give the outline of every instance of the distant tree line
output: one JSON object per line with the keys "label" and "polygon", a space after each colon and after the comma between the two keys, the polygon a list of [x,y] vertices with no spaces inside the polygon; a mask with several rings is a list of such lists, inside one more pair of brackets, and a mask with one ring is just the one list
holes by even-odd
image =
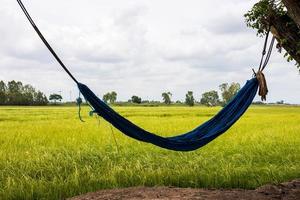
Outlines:
{"label": "distant tree line", "polygon": [[37,90],[32,86],[28,84],[24,85],[23,84],[22,82],[18,81],[10,81],[6,84],[5,82],[1,80],[0,83],[0,105],[44,105],[48,104],[48,100],[46,96],[41,91]]}
{"label": "distant tree line", "polygon": [[[213,90],[203,93],[199,103],[203,105],[210,106],[215,106],[219,105],[223,106],[225,105],[236,95],[240,88],[240,84],[239,83],[235,83],[227,84],[229,83],[224,83],[219,86],[219,88],[222,96],[222,100],[220,99],[217,91]],[[194,106],[196,102],[195,97],[194,99],[193,91],[188,91],[185,98],[185,104],[189,106]],[[172,104],[171,103],[171,99],[172,95],[170,92],[164,92],[163,94],[162,92],[163,102],[168,105]],[[179,101],[175,102],[178,103],[182,103]]]}
{"label": "distant tree line", "polygon": [[[168,91],[169,92],[163,92],[161,96],[163,101],[146,100],[142,100],[142,98],[134,94],[127,102],[117,102],[117,94],[115,91],[109,92],[103,95],[103,101],[107,103],[112,104],[123,106],[136,104],[137,105],[141,104],[144,106],[158,106],[162,104],[169,105],[173,104],[178,105],[185,105],[192,106],[196,105],[215,106],[224,106],[229,103],[232,98],[237,94],[240,89],[240,84],[234,82],[230,84],[226,83],[219,85],[219,92],[215,90],[208,91],[203,93],[198,101],[195,99],[193,91],[188,91],[185,96],[185,100],[183,102],[178,100],[172,103],[172,93]],[[4,81],[0,81],[0,105],[29,105],[27,106],[36,105],[47,105],[51,103],[56,105],[58,101],[61,104],[63,97],[59,94],[54,93],[49,96],[50,103],[45,94],[28,84],[23,84],[22,82],[13,80],[6,83]],[[282,100],[272,104],[287,104]],[[253,102],[253,104],[259,105],[265,103],[261,102]]]}
{"label": "distant tree line", "polygon": [[[240,89],[240,84],[238,83],[234,83],[234,82],[230,84],[226,83],[221,84],[219,87],[222,98],[221,100],[218,93],[215,89],[202,94],[200,101],[197,102],[195,98],[194,99],[194,95],[193,91],[188,91],[185,97],[184,105],[185,104],[189,106],[193,106],[197,103],[202,105],[211,106],[215,106],[219,105],[223,106],[227,104],[237,93]],[[144,100],[136,95],[133,95],[128,101],[128,103],[139,104],[143,104],[141,103],[148,104],[158,104],[161,102],[154,101]],[[103,95],[103,101],[107,103],[113,104],[116,102],[117,98],[117,94],[114,90],[113,92],[109,92]],[[163,92],[161,96],[162,96],[163,103],[167,105],[171,105],[173,103],[171,99],[172,99],[172,93],[168,91],[169,92]],[[183,102],[179,101],[174,102],[177,104],[183,104]],[[118,106],[120,103],[122,102],[118,102]]]}
{"label": "distant tree line", "polygon": [[[215,90],[213,90],[206,92],[203,93],[199,103],[203,105],[210,106],[215,106],[219,105],[224,106],[235,96],[240,89],[240,84],[238,83],[234,83],[234,82],[230,84],[226,83],[224,83],[219,86],[220,92],[221,92],[222,100],[221,100],[217,91]],[[192,106],[195,104],[195,100],[193,96],[193,92],[192,91],[188,91],[188,92],[186,95],[185,103],[190,106]]]}

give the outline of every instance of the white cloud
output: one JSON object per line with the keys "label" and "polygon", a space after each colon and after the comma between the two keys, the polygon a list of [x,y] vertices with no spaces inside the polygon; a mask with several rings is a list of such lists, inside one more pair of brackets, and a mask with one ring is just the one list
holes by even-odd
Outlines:
{"label": "white cloud", "polygon": [[[192,0],[188,1],[176,0],[153,1],[139,0],[92,0],[88,1],[68,0],[62,1],[54,0],[50,1],[24,0],[24,3],[41,30],[62,59],[78,79],[90,86],[99,95],[111,90],[117,91],[120,99],[125,100],[136,94],[148,99],[160,99],[161,92],[168,90],[173,93],[175,99],[183,99],[187,90],[193,90],[197,98],[205,91],[218,88],[219,83],[236,81],[242,83],[251,76],[251,68],[258,64],[263,39],[257,38],[255,32],[245,27],[243,15],[256,1],[227,0],[223,5],[218,0],[204,1]],[[15,1],[4,0],[0,9],[0,18],[1,22],[0,33],[2,40],[0,48],[0,79],[8,80],[15,79],[29,83],[44,91],[48,94],[62,90],[66,100],[69,100],[69,93],[72,92],[74,99],[77,92],[75,86],[54,60],[32,29]],[[284,60],[280,54],[274,52],[270,65],[266,73],[270,89],[269,101],[285,100],[294,103],[300,103],[299,84],[295,83],[300,79],[296,67]]]}

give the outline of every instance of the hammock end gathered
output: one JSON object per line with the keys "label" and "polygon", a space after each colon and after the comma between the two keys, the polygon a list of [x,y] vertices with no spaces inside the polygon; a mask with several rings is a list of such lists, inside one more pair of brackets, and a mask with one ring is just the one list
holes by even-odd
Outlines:
{"label": "hammock end gathered", "polygon": [[266,80],[265,76],[262,71],[259,70],[259,71],[255,73],[255,75],[259,85],[259,91],[258,93],[261,98],[262,101],[266,101],[266,97],[268,93],[268,89]]}

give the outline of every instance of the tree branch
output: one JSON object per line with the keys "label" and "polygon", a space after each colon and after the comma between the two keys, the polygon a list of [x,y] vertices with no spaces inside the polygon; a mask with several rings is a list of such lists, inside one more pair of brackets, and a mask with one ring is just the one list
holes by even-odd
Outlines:
{"label": "tree branch", "polygon": [[300,26],[300,1],[298,0],[282,0],[283,3],[286,7],[288,11],[288,14],[294,21],[298,26],[299,28]]}
{"label": "tree branch", "polygon": [[293,24],[293,22],[289,16],[285,15],[276,15],[272,17],[271,25],[272,24],[271,32],[276,38],[279,43],[295,60],[299,65],[300,63],[300,30],[294,22]]}

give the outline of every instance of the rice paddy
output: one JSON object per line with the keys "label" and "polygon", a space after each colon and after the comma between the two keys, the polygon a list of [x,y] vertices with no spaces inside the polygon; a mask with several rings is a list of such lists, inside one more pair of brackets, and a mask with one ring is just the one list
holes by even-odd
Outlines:
{"label": "rice paddy", "polygon": [[[196,151],[190,152],[177,152],[165,150],[152,145],[136,141],[122,134],[102,119],[88,116],[89,109],[85,107],[83,111],[84,124],[78,120],[76,107],[0,107],[0,199],[62,199],[84,193],[106,188],[117,188],[135,186],[165,186],[219,188],[240,188],[251,189],[267,183],[277,183],[300,177],[300,107],[284,106],[252,106],[240,120],[227,132],[206,146]],[[116,107],[115,109],[132,121],[146,129],[164,136],[169,136],[179,134],[194,128],[213,116],[221,108],[193,107]]]}

